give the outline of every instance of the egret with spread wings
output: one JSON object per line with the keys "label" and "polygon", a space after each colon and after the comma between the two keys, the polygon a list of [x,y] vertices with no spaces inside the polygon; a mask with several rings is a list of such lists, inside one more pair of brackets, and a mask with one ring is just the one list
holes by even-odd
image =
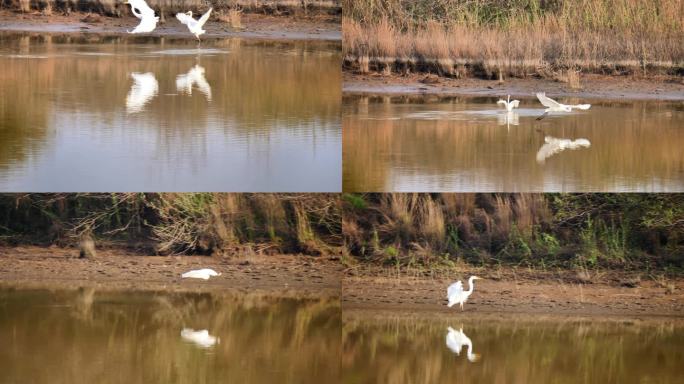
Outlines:
{"label": "egret with spread wings", "polygon": [[133,34],[140,33],[145,33],[154,31],[159,20],[159,17],[155,16],[154,10],[148,6],[145,0],[127,0],[125,4],[130,4],[132,12],[135,16],[141,20],[138,26],[132,31],[127,32]]}
{"label": "egret with spread wings", "polygon": [[482,278],[475,276],[471,276],[468,280],[469,286],[469,291],[464,291],[462,282],[458,281],[450,285],[447,290],[447,294],[448,302],[447,306],[451,307],[456,304],[460,304],[461,309],[463,310],[463,305],[469,297],[473,292],[474,286],[474,280]]}
{"label": "egret with spread wings", "polygon": [[545,113],[536,120],[541,120],[551,112],[570,112],[574,109],[589,110],[592,105],[588,104],[570,105],[562,104],[546,96],[544,92],[540,92],[536,94],[536,95],[540,102],[546,107]]}
{"label": "egret with spread wings", "polygon": [[195,35],[199,42],[200,40],[200,35],[201,35],[207,32],[202,29],[204,25],[208,20],[212,11],[211,7],[206,13],[201,16],[199,20],[195,20],[192,15],[192,11],[188,11],[187,13],[179,13],[175,16],[179,21],[187,26],[191,33]]}
{"label": "egret with spread wings", "polygon": [[501,99],[497,101],[497,104],[503,104],[506,109],[509,112],[513,111],[514,108],[518,108],[520,103],[519,100],[515,100],[511,101],[510,99],[510,95],[508,95],[507,100],[505,100]]}

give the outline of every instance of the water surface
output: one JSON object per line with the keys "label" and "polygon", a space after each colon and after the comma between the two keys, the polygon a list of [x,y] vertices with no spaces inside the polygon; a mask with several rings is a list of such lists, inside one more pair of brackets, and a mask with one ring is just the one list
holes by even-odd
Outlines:
{"label": "water surface", "polygon": [[337,191],[341,190],[340,42],[271,42],[235,39],[205,41],[200,48],[194,41],[164,38],[21,34],[0,34],[0,191],[228,191],[241,192],[296,191]]}
{"label": "water surface", "polygon": [[593,104],[590,110],[551,115],[538,122],[537,118],[544,113],[544,107],[535,99],[521,99],[520,108],[509,114],[496,105],[496,98],[427,97],[423,98],[349,96],[344,98],[343,117],[343,190],[348,191],[408,191],[518,192],[595,191],[618,192],[634,191],[647,192],[684,192],[684,114],[684,104],[680,102],[616,102],[562,98],[557,100],[571,104],[589,102]]}
{"label": "water surface", "polygon": [[101,292],[91,289],[76,291],[2,290],[0,297],[0,382],[7,383],[237,383],[309,383],[336,382],[339,378],[339,366],[341,315],[338,300],[274,298],[257,294],[242,295],[198,293],[169,293]]}
{"label": "water surface", "polygon": [[544,383],[681,383],[684,379],[684,326],[681,320],[661,319],[648,321],[612,319],[532,318],[501,315],[461,314],[425,316],[350,314],[345,313],[343,323],[343,352],[342,367],[345,383]]}

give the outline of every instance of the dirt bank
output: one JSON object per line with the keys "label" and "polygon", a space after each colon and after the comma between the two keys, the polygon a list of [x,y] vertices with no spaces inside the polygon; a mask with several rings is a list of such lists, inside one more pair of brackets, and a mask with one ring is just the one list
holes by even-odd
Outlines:
{"label": "dirt bank", "polygon": [[[102,289],[124,289],[178,291],[225,291],[232,290],[249,292],[260,291],[301,296],[339,296],[342,269],[339,262],[333,258],[319,258],[289,255],[250,257],[229,260],[220,258],[196,256],[178,256],[168,257],[139,255],[120,249],[98,250],[97,259],[78,259],[78,249],[51,247],[20,246],[16,247],[0,247],[0,284],[28,288],[61,288],[94,287]],[[208,281],[181,279],[180,273],[199,268],[212,268],[223,274]]]}
{"label": "dirt bank", "polygon": [[684,101],[684,79],[671,77],[655,77],[643,79],[625,76],[583,75],[581,79],[581,89],[571,89],[568,84],[548,79],[529,78],[525,79],[508,79],[503,82],[470,78],[462,79],[454,79],[422,74],[413,74],[405,76],[371,74],[367,75],[356,74],[344,71],[343,93],[353,95],[359,94],[368,95],[420,95],[459,96],[484,96],[501,97],[509,94],[513,97],[532,96],[539,91],[546,91],[549,95],[609,99],[656,100]]}
{"label": "dirt bank", "polygon": [[580,279],[575,272],[549,272],[509,269],[486,270],[474,268],[452,273],[444,272],[427,276],[419,271],[397,273],[396,269],[387,269],[372,267],[360,267],[347,269],[342,284],[342,305],[345,310],[370,310],[381,311],[388,310],[420,312],[425,311],[444,313],[456,311],[460,312],[460,307],[447,308],[446,289],[452,282],[475,274],[486,279],[476,281],[476,289],[464,307],[465,312],[489,313],[566,315],[591,316],[684,316],[684,278],[657,281],[640,279],[634,274],[606,272]]}
{"label": "dirt bank", "polygon": [[[333,18],[324,16],[304,18],[286,17],[252,14],[244,14],[242,18],[243,29],[232,29],[228,23],[216,21],[209,21],[204,28],[207,32],[201,39],[226,38],[230,37],[253,38],[272,40],[341,40],[340,24]],[[124,34],[133,29],[138,24],[139,20],[131,15],[120,18],[108,17],[93,14],[75,13],[68,15],[56,15],[46,16],[39,13],[30,13],[24,14],[0,9],[0,31],[16,31],[29,32],[62,33]],[[186,26],[173,19],[167,19],[166,23],[159,23],[154,32],[135,36],[162,36],[195,38],[188,31]]]}

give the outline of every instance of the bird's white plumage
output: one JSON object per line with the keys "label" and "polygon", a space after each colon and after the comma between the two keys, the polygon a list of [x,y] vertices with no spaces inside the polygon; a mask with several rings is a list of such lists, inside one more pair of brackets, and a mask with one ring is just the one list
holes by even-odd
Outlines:
{"label": "bird's white plumage", "polygon": [[501,99],[497,101],[497,104],[503,105],[509,113],[510,112],[514,110],[512,109],[518,108],[520,103],[519,100],[510,100],[510,95],[508,95],[506,100]]}
{"label": "bird's white plumage", "polygon": [[178,92],[192,95],[192,90],[195,85],[201,93],[205,95],[208,101],[211,101],[212,97],[212,92],[210,84],[207,81],[205,77],[205,69],[199,65],[196,65],[185,74],[178,75],[176,79],[176,87]]}
{"label": "bird's white plumage", "polygon": [[159,85],[153,73],[132,73],[131,76],[134,81],[128,94],[126,100],[126,105],[127,113],[137,113],[142,111],[147,103],[157,95],[159,89]]}
{"label": "bird's white plumage", "polygon": [[467,349],[467,357],[470,362],[474,362],[479,361],[480,355],[472,352],[473,346],[471,339],[467,336],[465,334],[462,329],[458,330],[448,327],[448,332],[446,336],[446,344],[449,349],[453,352],[460,356],[460,353],[464,345]]}
{"label": "bird's white plumage", "polygon": [[545,142],[536,154],[536,161],[541,164],[545,162],[546,159],[567,149],[575,150],[576,149],[590,147],[591,145],[589,140],[582,138],[574,140],[566,139],[561,139],[549,136],[545,136]]}
{"label": "bird's white plumage", "polygon": [[208,330],[202,330],[196,331],[192,329],[188,328],[184,328],[181,332],[181,337],[185,340],[199,346],[203,348],[209,348],[214,346],[215,344],[220,343],[220,339],[216,337],[209,334]]}
{"label": "bird's white plumage", "polygon": [[210,8],[206,13],[201,16],[199,20],[195,20],[192,15],[192,11],[185,13],[180,13],[176,14],[176,17],[181,23],[186,25],[192,34],[193,33],[199,40],[199,36],[207,32],[202,29],[204,25],[208,20],[213,8]]}
{"label": "bird's white plumage", "polygon": [[592,105],[588,104],[570,105],[562,104],[546,96],[544,92],[538,92],[536,95],[540,102],[547,108],[545,112],[570,112],[574,109],[589,110]]}
{"label": "bird's white plumage", "polygon": [[222,275],[212,269],[206,268],[205,269],[193,270],[187,272],[182,274],[181,277],[184,278],[192,278],[208,280],[211,277],[218,276]]}
{"label": "bird's white plumage", "polygon": [[464,291],[462,282],[458,281],[450,285],[447,289],[447,296],[448,302],[447,306],[451,307],[456,304],[460,304],[461,309],[463,309],[463,305],[467,300],[472,293],[474,288],[473,281],[480,278],[476,276],[472,276],[468,279],[469,287],[468,291]]}
{"label": "bird's white plumage", "polygon": [[133,30],[127,32],[132,34],[141,33],[146,33],[154,31],[159,20],[159,17],[156,17],[153,9],[148,6],[145,0],[128,0],[125,4],[130,4],[132,12],[136,17],[140,19],[140,24]]}

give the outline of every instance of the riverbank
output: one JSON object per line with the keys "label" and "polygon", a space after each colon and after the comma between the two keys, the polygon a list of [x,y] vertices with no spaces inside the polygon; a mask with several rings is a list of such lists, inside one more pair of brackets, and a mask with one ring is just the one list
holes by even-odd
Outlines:
{"label": "riverbank", "polygon": [[[70,289],[90,286],[102,290],[129,290],[186,292],[217,292],[226,291],[271,293],[285,296],[308,297],[339,297],[342,267],[336,257],[312,257],[289,255],[249,256],[228,259],[204,256],[149,256],[129,251],[124,248],[98,249],[96,259],[78,259],[78,250],[74,248],[19,246],[15,247],[0,247],[0,285],[21,288]],[[212,268],[223,274],[208,281],[181,279],[179,275],[191,269]]]}
{"label": "riverbank", "polygon": [[511,78],[502,82],[472,78],[456,79],[427,74],[415,73],[406,76],[373,74],[367,75],[343,71],[343,94],[348,95],[384,95],[391,96],[414,95],[457,96],[475,96],[504,97],[509,94],[513,97],[533,97],[536,92],[543,91],[552,96],[611,99],[680,101],[684,101],[684,79],[680,77],[663,76],[643,78],[628,76],[583,75],[580,80],[581,88],[572,88],[569,84],[550,79],[530,78]]}
{"label": "riverbank", "polygon": [[[242,14],[241,19],[242,28],[234,28],[227,22],[211,20],[205,26],[206,34],[202,36],[202,40],[224,38],[243,38],[273,40],[313,40],[336,41],[341,40],[339,21],[336,17],[323,15],[307,17],[281,17],[257,14]],[[130,14],[120,18],[103,16],[97,14],[74,12],[68,15],[58,14],[53,14],[49,16],[39,13],[17,13],[12,11],[0,9],[0,31],[17,32],[105,34],[110,35],[129,35],[127,31],[132,30],[139,23],[138,19]],[[186,26],[168,18],[165,23],[159,23],[154,32],[148,34],[130,35],[131,36],[180,37],[195,38],[188,31]]]}
{"label": "riverbank", "polygon": [[648,279],[633,273],[610,271],[592,273],[581,275],[571,271],[546,272],[517,268],[481,268],[463,267],[451,272],[447,270],[429,273],[418,270],[411,271],[386,268],[364,266],[346,270],[342,285],[342,305],[344,311],[350,310],[424,312],[461,314],[459,306],[450,308],[446,306],[446,288],[454,281],[476,275],[485,278],[475,282],[476,289],[464,307],[464,313],[493,314],[528,314],[574,316],[669,316],[684,317],[684,279],[680,277],[673,279]]}

